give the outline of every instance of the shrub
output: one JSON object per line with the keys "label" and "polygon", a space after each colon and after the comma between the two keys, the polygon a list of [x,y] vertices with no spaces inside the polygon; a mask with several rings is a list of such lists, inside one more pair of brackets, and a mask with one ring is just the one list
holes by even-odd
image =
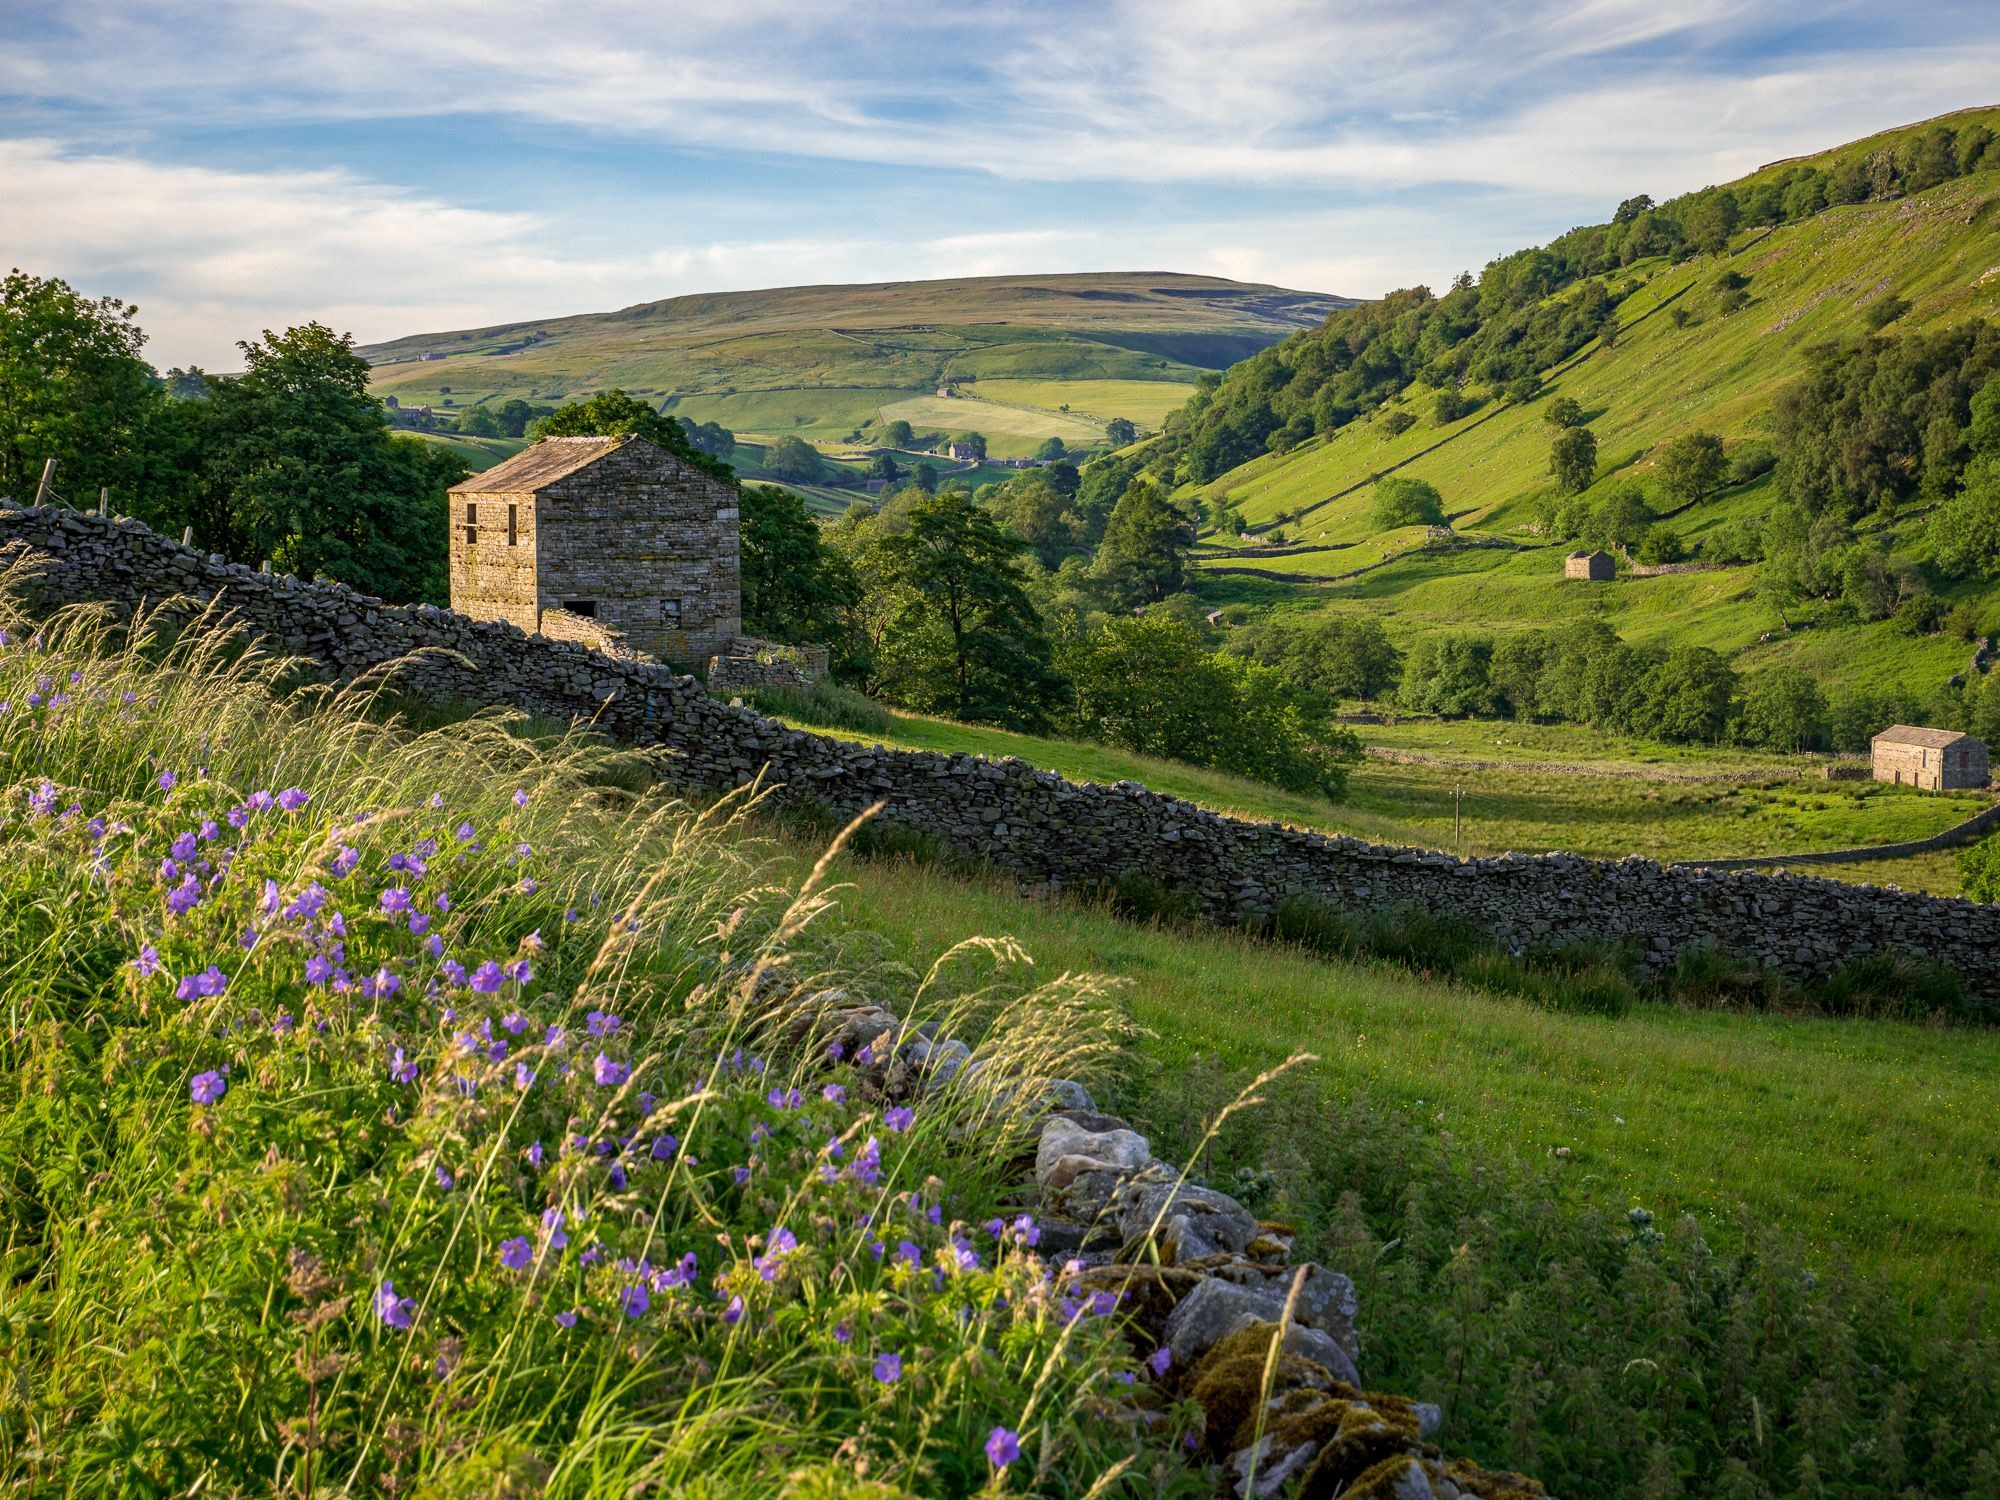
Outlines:
{"label": "shrub", "polygon": [[1376,481],[1370,511],[1370,525],[1379,531],[1407,526],[1444,524],[1446,517],[1443,501],[1437,489],[1426,480],[1397,476],[1388,476]]}
{"label": "shrub", "polygon": [[1379,421],[1388,437],[1397,437],[1416,425],[1417,419],[1415,415],[1407,410],[1398,409],[1385,413]]}
{"label": "shrub", "polygon": [[1343,909],[1311,895],[1292,895],[1279,904],[1269,930],[1277,939],[1329,958],[1346,958],[1354,955],[1358,942],[1355,924]]}
{"label": "shrub", "polygon": [[1817,1009],[1834,1016],[1924,1020],[1937,1019],[1961,1021],[1988,1019],[1991,1006],[1967,994],[1962,977],[1951,968],[1918,955],[1876,953],[1851,957],[1837,970],[1807,986],[1807,997]]}
{"label": "shrub", "polygon": [[1775,467],[1776,460],[1770,444],[1761,440],[1748,440],[1737,445],[1730,451],[1726,478],[1730,485],[1744,484],[1769,472]]}
{"label": "shrub", "polygon": [[1956,862],[1965,895],[1974,901],[1990,903],[2000,902],[2000,834],[1995,834],[1958,852]]}

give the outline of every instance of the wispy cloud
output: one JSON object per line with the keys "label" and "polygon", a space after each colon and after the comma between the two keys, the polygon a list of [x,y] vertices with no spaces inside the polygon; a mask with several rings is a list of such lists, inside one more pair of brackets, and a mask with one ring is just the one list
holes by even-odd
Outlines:
{"label": "wispy cloud", "polygon": [[[19,0],[0,13],[0,254],[147,299],[159,346],[211,359],[262,322],[322,315],[369,336],[599,307],[716,286],[1121,265],[1222,269],[1359,294],[1445,274],[1599,212],[1631,190],[1666,194],[2000,91],[2000,15],[1975,0],[1889,8],[1849,0],[1471,0],[1438,7],[1358,0],[996,0],[976,6],[884,6],[877,0],[603,0],[558,16],[541,0],[483,0],[476,10],[376,0]],[[492,171],[511,151],[591,164],[604,191],[590,201],[557,170]]]}

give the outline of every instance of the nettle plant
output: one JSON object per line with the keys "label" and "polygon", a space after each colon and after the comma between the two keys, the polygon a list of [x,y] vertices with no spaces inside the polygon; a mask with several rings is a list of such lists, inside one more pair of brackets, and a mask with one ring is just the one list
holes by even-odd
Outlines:
{"label": "nettle plant", "polygon": [[[419,735],[371,717],[367,699],[307,687],[213,620],[170,631],[79,611],[39,628],[10,617],[0,638],[1,1171],[6,1276],[0,1279],[0,1471],[10,1483],[170,1492],[383,1490],[444,1494],[843,1491],[1104,1493],[1205,1487],[1174,1456],[1186,1433],[1110,1298],[1072,1294],[1069,1268],[1040,1258],[1033,1219],[1006,1204],[1031,1117],[1025,1078],[1101,1071],[1116,1054],[1123,1023],[1091,982],[989,983],[1005,945],[961,944],[925,977],[848,961],[817,881],[795,895],[762,886],[735,804],[701,811],[631,788],[615,753],[572,736],[524,739],[519,722],[489,717]],[[878,1057],[828,1041],[827,1015],[864,987],[981,1042],[967,1076],[948,1090],[888,1098]]]}

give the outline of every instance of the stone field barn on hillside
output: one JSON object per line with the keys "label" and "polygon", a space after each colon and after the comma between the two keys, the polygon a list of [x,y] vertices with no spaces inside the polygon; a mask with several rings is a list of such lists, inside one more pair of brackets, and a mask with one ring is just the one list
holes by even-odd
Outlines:
{"label": "stone field barn on hillside", "polygon": [[1949,730],[1897,725],[1874,736],[1871,743],[1874,779],[1933,790],[1985,787],[1990,774],[1987,746],[1970,735]]}
{"label": "stone field barn on hillside", "polygon": [[1616,560],[1609,554],[1600,550],[1592,551],[1580,550],[1569,553],[1565,560],[1565,578],[1593,581],[1610,581],[1615,579]]}
{"label": "stone field barn on hillside", "polygon": [[736,492],[728,485],[640,437],[545,438],[507,461],[454,486],[449,495],[451,606],[471,618],[508,621],[526,631],[592,641],[594,634],[675,664],[701,663],[740,634],[740,535]]}

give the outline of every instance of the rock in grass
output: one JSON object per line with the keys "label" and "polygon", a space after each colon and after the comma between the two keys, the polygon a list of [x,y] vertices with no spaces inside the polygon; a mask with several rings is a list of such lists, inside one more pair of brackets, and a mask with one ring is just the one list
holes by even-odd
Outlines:
{"label": "rock in grass", "polygon": [[1136,1184],[1123,1196],[1118,1227],[1128,1243],[1140,1241],[1149,1233],[1157,1233],[1162,1256],[1170,1264],[1179,1264],[1220,1253],[1241,1253],[1259,1233],[1256,1219],[1235,1200],[1213,1190],[1171,1181]]}
{"label": "rock in grass", "polygon": [[1061,1190],[1085,1172],[1100,1171],[1120,1173],[1141,1169],[1152,1160],[1146,1139],[1129,1130],[1089,1131],[1064,1116],[1053,1116],[1044,1124],[1036,1157],[1036,1181],[1045,1190]]}

